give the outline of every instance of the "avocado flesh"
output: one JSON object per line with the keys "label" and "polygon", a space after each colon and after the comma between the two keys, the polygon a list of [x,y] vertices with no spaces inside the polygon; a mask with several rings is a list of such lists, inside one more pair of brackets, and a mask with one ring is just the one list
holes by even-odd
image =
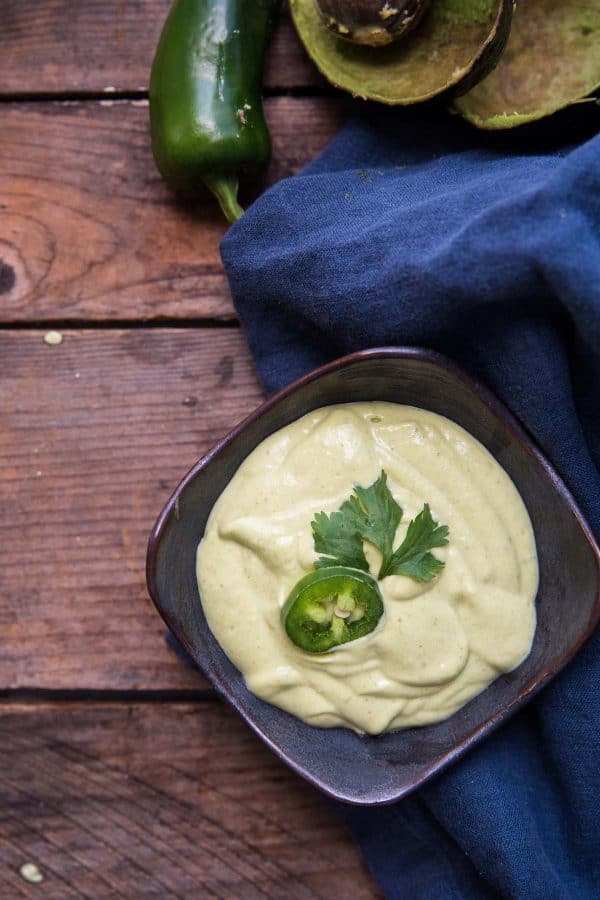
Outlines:
{"label": "avocado flesh", "polygon": [[396,43],[380,47],[370,47],[352,44],[337,37],[322,21],[316,9],[315,0],[290,0],[291,10],[297,31],[309,55],[319,69],[331,83],[359,97],[393,105],[407,105],[426,100],[455,87],[469,77],[469,84],[485,76],[496,63],[508,36],[512,11],[512,0],[436,0],[415,30]]}
{"label": "avocado flesh", "polygon": [[574,103],[579,102],[600,88],[600,0],[522,0],[517,5],[507,46],[495,70],[470,91],[454,101],[454,106],[466,120],[483,129],[503,129],[515,127],[544,117]]}

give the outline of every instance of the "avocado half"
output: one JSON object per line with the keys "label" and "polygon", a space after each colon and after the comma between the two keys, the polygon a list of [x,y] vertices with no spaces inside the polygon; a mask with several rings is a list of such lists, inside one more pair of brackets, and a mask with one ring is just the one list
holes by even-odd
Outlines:
{"label": "avocado half", "polygon": [[600,0],[520,0],[515,10],[509,40],[496,69],[469,92],[454,101],[455,109],[468,121],[483,129],[504,129],[534,121],[581,100],[600,88]]}
{"label": "avocado half", "polygon": [[290,0],[292,16],[298,33],[309,55],[320,71],[334,85],[359,97],[391,105],[409,105],[432,98],[460,85],[465,90],[469,89],[493,69],[506,45],[510,29],[513,7],[513,0],[436,0],[415,30],[397,42],[381,47],[371,47],[350,43],[336,36],[323,22],[317,10],[315,0]]}

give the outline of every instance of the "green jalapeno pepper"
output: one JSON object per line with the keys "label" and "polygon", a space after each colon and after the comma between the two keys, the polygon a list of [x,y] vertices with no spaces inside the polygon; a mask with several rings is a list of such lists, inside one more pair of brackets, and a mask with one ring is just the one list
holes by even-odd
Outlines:
{"label": "green jalapeno pepper", "polygon": [[364,636],[375,629],[384,611],[382,597],[376,581],[369,575],[361,571],[345,567],[326,567],[318,570],[300,579],[292,590],[282,609],[281,616],[288,637],[301,649],[311,653],[322,653],[340,645]]}
{"label": "green jalapeno pepper", "polygon": [[270,155],[270,137],[263,113],[261,96],[263,65],[273,22],[281,0],[176,0],[164,25],[153,62],[150,79],[150,119],[153,154],[158,168],[165,179],[176,189],[191,190],[203,182],[217,198],[228,221],[234,222],[243,212],[237,201],[238,174],[241,170],[266,163]]}

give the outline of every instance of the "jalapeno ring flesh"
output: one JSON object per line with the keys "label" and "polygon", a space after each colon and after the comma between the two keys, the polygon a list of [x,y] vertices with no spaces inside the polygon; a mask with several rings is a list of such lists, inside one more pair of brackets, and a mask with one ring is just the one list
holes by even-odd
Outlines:
{"label": "jalapeno ring flesh", "polygon": [[300,579],[290,593],[281,611],[281,616],[287,635],[296,646],[309,653],[324,653],[336,647],[367,635],[375,629],[384,611],[382,596],[375,579],[360,570],[345,567],[335,566],[320,569]]}

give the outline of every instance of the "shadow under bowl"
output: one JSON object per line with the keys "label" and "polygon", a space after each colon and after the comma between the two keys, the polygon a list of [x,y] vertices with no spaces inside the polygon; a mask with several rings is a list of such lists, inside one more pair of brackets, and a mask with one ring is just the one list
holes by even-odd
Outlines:
{"label": "shadow under bowl", "polygon": [[[509,717],[565,666],[592,632],[600,618],[600,550],[568,490],[519,423],[499,400],[442,356],[429,351],[411,348],[386,348],[360,352],[338,360],[304,376],[268,400],[220,442],[185,477],[159,517],[149,541],[146,576],[150,595],[167,625],[217,689],[267,745],[296,772],[333,798],[357,805],[377,805],[395,802],[449,765]],[[195,570],[196,551],[212,507],[244,459],[264,438],[314,409],[330,404],[380,400],[417,406],[444,415],[464,428],[485,446],[513,480],[529,511],[537,541],[540,575],[537,603],[537,627],[530,656],[513,672],[502,676],[444,722],[374,737],[360,736],[344,728],[319,729],[250,694],[240,673],[229,661],[208,627],[200,601]]]}

